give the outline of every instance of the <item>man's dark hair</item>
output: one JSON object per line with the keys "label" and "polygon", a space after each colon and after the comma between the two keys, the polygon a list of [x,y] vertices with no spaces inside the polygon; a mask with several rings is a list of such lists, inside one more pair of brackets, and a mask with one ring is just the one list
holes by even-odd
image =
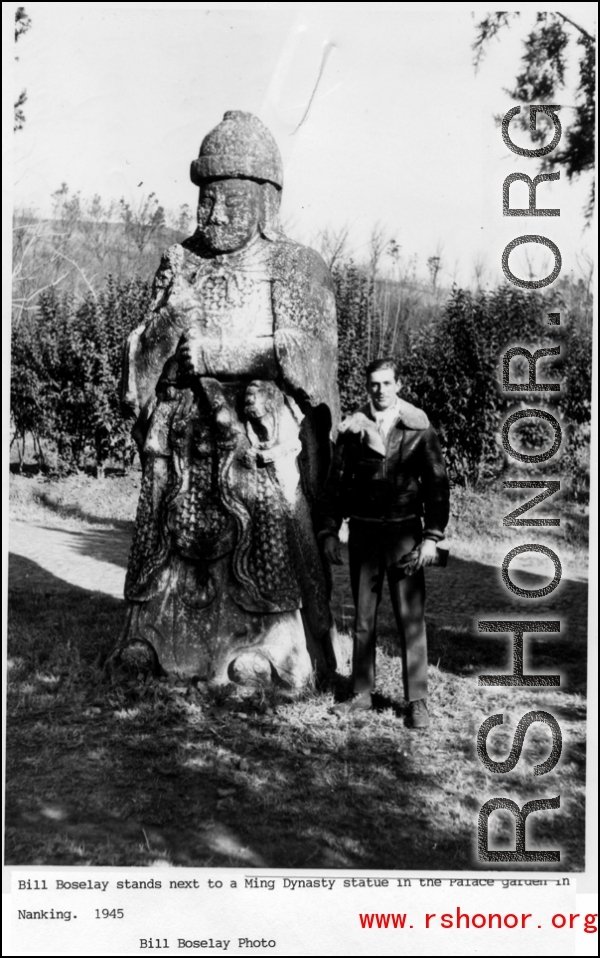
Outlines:
{"label": "man's dark hair", "polygon": [[393,357],[381,357],[370,362],[367,366],[365,371],[367,383],[369,380],[371,373],[381,369],[389,369],[394,373],[394,377],[397,382],[400,378],[400,372],[398,363]]}

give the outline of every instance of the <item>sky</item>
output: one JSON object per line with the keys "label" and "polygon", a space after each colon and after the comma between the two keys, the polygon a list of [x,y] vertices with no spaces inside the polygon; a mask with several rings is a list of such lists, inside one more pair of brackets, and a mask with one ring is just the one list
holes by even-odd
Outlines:
{"label": "sky", "polygon": [[[542,4],[519,4],[523,16],[490,49],[477,75],[471,61],[476,22],[486,13],[485,5],[453,3],[64,3],[25,2],[33,26],[17,46],[18,63],[5,56],[15,91],[28,90],[25,127],[3,149],[5,199],[13,184],[15,206],[34,206],[48,216],[52,195],[64,181],[72,192],[134,202],[152,191],[169,211],[197,203],[197,191],[189,179],[189,167],[204,135],[218,123],[227,108],[254,111],[273,132],[282,151],[285,181],[282,210],[286,230],[294,239],[311,244],[323,229],[349,230],[349,249],[357,259],[367,258],[370,234],[377,225],[400,244],[405,262],[416,256],[417,270],[424,275],[428,256],[441,255],[441,283],[472,281],[474,262],[484,265],[490,283],[499,280],[502,248],[517,235],[539,231],[543,222],[502,217],[502,181],[511,172],[538,173],[537,161],[515,156],[505,146],[493,117],[514,105],[506,91],[518,72],[523,39]],[[565,250],[563,271],[578,271],[578,254],[592,243],[590,231],[584,232],[582,212],[590,186],[587,178],[570,185],[562,174],[561,181],[540,188],[540,205],[561,208],[561,218],[543,221],[545,234]],[[595,30],[595,5],[571,3],[561,7],[586,28]],[[15,4],[2,4],[9,40]],[[565,118],[574,101],[572,83],[561,101]],[[512,187],[515,206],[525,202],[525,185]],[[523,249],[511,255],[511,269],[523,264]],[[552,257],[538,246],[540,269]]]}

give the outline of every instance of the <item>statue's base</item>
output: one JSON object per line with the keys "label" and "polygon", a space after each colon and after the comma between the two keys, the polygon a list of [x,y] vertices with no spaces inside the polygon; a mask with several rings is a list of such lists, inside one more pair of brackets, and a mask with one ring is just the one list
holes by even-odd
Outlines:
{"label": "statue's base", "polygon": [[140,667],[157,673],[177,676],[184,680],[196,679],[207,682],[214,686],[233,684],[251,689],[262,687],[275,687],[292,690],[299,690],[311,684],[320,663],[311,659],[303,617],[299,611],[247,617],[246,628],[224,633],[218,631],[209,636],[199,634],[176,635],[158,627],[157,619],[148,605],[132,603],[129,608],[127,620],[113,657],[127,662],[133,657]]}

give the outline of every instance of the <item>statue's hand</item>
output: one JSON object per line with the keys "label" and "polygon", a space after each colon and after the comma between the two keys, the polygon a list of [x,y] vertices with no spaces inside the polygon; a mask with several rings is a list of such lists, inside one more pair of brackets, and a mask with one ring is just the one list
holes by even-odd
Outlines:
{"label": "statue's hand", "polygon": [[256,450],[251,447],[244,452],[240,458],[242,464],[245,468],[252,469],[256,466]]}
{"label": "statue's hand", "polygon": [[190,376],[200,376],[207,375],[208,371],[206,365],[203,346],[195,334],[193,330],[189,330],[183,334],[179,342],[176,354],[176,358],[179,364],[185,373]]}
{"label": "statue's hand", "polygon": [[246,468],[263,467],[273,462],[273,456],[268,453],[251,447],[245,451],[242,457],[242,463]]}

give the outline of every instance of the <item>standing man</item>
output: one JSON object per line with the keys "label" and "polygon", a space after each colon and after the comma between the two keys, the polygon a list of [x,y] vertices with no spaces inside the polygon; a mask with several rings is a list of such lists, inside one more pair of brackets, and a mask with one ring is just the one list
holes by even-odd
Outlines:
{"label": "standing man", "polygon": [[[326,558],[335,565],[342,562],[338,532],[344,518],[350,518],[349,555],[351,585],[356,613],[355,621],[352,676],[353,698],[337,707],[338,712],[349,713],[371,709],[371,692],[375,685],[376,616],[386,572],[402,650],[404,694],[409,703],[409,722],[413,728],[425,728],[430,724],[427,703],[427,649],[424,613],[425,591],[424,567],[435,561],[437,542],[443,538],[449,514],[449,485],[439,440],[425,413],[397,396],[401,385],[395,360],[387,358],[371,362],[366,370],[368,402],[341,424],[332,467],[321,504],[321,537]],[[398,562],[412,552],[413,556],[405,572],[398,569]]]}

